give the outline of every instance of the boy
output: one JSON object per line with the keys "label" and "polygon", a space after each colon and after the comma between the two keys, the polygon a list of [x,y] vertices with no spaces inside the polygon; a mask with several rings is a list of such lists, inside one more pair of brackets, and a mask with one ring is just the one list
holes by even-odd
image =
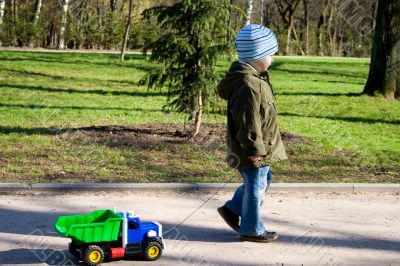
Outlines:
{"label": "boy", "polygon": [[272,175],[269,167],[269,163],[287,159],[277,122],[277,113],[273,91],[266,71],[271,64],[273,55],[278,51],[278,44],[274,33],[269,29],[260,25],[250,24],[241,29],[235,40],[235,47],[240,61],[233,62],[226,76],[218,85],[218,92],[221,97],[228,101],[227,116],[227,130],[228,164],[233,167],[238,169],[245,183],[237,189],[232,199],[226,202],[224,206],[218,208],[218,212],[229,226],[240,234],[240,239],[244,241],[263,242],[270,242],[277,239],[278,235],[274,232],[267,231],[260,216],[260,207],[264,202],[266,192],[272,179]]}

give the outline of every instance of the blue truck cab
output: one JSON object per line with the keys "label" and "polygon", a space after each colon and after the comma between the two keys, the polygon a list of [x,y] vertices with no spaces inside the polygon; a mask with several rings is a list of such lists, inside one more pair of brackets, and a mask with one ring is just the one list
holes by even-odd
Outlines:
{"label": "blue truck cab", "polygon": [[152,222],[141,222],[139,216],[135,216],[133,212],[123,212],[119,213],[123,218],[123,222],[121,235],[122,239],[122,246],[125,247],[125,253],[130,254],[140,253],[144,254],[147,260],[154,260],[158,258],[164,248],[164,243],[162,235],[162,225],[159,223],[154,221]]}
{"label": "blue truck cab", "polygon": [[146,238],[151,237],[155,237],[159,236],[162,237],[162,225],[157,222],[141,222],[139,216],[129,215],[127,219],[128,225],[128,231],[127,238],[128,236],[127,242],[128,244],[133,243],[141,242],[145,240]]}

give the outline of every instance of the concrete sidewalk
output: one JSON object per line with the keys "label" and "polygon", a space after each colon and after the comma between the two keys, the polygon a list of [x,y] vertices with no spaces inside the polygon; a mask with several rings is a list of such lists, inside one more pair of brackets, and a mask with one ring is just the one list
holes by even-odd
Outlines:
{"label": "concrete sidewalk", "polygon": [[86,192],[55,195],[30,193],[26,195],[0,195],[0,265],[72,265],[77,262],[66,251],[69,240],[55,234],[53,228],[54,220],[60,215],[86,213],[96,209],[111,208],[115,206],[120,210],[133,210],[145,220],[157,220],[163,224],[167,247],[162,257],[156,262],[131,261],[125,260],[102,264],[104,265],[278,265],[400,265],[400,194],[392,192],[379,193],[373,192],[352,193],[288,192],[273,192],[268,195],[268,201],[262,212],[263,217],[269,230],[276,230],[280,235],[279,240],[273,243],[265,244],[241,242],[238,235],[226,226],[215,210],[230,197],[231,193],[223,191],[216,194],[200,192],[186,193],[170,192],[134,192],[124,191],[119,193],[115,192]]}
{"label": "concrete sidewalk", "polygon": [[[151,191],[155,192],[162,191],[208,192],[225,191],[233,191],[242,183],[36,183],[32,184],[18,183],[0,183],[0,193],[10,194],[22,192],[36,192],[57,193],[85,191],[99,192],[102,191],[130,191],[140,193],[144,191]],[[400,184],[380,183],[272,183],[269,191],[276,192],[354,192],[396,192],[400,193]]]}

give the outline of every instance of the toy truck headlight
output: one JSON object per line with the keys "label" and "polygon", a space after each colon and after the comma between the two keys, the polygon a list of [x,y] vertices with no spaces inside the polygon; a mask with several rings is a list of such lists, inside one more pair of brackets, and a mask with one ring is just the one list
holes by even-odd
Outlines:
{"label": "toy truck headlight", "polygon": [[156,237],[157,236],[157,232],[153,230],[151,230],[147,232],[147,237]]}

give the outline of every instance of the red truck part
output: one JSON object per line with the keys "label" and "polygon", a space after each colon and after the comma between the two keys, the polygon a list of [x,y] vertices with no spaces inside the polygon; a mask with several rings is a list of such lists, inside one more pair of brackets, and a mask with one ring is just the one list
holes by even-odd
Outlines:
{"label": "red truck part", "polygon": [[111,257],[110,255],[111,259],[114,259],[123,258],[125,254],[124,254],[125,252],[123,247],[120,247],[116,248],[110,248],[111,252],[110,251]]}

